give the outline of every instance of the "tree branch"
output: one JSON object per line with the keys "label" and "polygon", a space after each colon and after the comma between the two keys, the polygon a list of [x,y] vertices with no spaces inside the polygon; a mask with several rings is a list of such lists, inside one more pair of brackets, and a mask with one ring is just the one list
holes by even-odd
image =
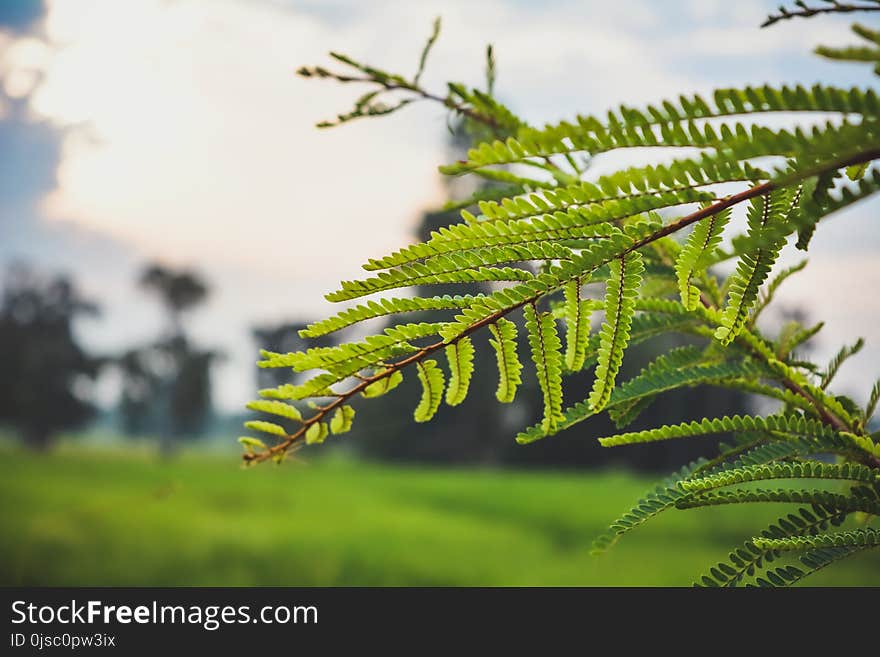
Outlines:
{"label": "tree branch", "polygon": [[[305,421],[297,431],[287,436],[279,443],[261,452],[243,454],[242,459],[248,463],[256,463],[270,459],[288,450],[303,437],[310,426],[325,419],[330,413],[372,384],[383,379],[468,336],[527,304],[534,303],[554,290],[537,293],[509,307],[499,310],[472,324],[457,336],[448,342],[441,340],[422,348],[410,356],[389,366],[381,372],[361,379],[358,384],[346,392],[338,394],[334,401],[318,409],[317,413]],[[619,253],[614,254],[610,260],[630,253],[699,221],[745,201],[767,194],[779,188],[779,182],[769,181],[722,199],[713,204],[678,219],[633,244]],[[876,148],[834,161],[804,174],[803,178],[827,171],[867,162],[880,158],[880,148]],[[824,421],[837,430],[851,430],[843,422],[794,382],[789,381],[784,384],[814,405]]]}
{"label": "tree branch", "polygon": [[867,12],[873,12],[880,11],[880,3],[874,2],[870,4],[847,4],[838,2],[835,0],[826,0],[828,6],[820,7],[813,7],[807,6],[805,2],[797,2],[794,4],[800,8],[795,10],[790,10],[781,5],[779,8],[779,14],[773,14],[769,15],[761,27],[767,27],[781,21],[792,19],[797,17],[806,18],[821,14],[842,13],[849,13],[862,11]]}

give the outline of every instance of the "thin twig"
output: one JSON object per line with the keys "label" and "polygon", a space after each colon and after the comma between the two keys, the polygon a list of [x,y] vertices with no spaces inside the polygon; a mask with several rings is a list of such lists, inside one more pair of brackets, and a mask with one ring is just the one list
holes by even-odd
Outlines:
{"label": "thin twig", "polygon": [[801,3],[796,3],[800,9],[790,10],[781,5],[779,8],[780,14],[773,14],[769,15],[761,27],[767,27],[781,21],[791,19],[796,17],[807,18],[820,14],[843,13],[849,13],[861,11],[870,12],[880,11],[880,5],[875,2],[869,5],[851,4],[846,4],[831,0],[826,7],[811,7]]}

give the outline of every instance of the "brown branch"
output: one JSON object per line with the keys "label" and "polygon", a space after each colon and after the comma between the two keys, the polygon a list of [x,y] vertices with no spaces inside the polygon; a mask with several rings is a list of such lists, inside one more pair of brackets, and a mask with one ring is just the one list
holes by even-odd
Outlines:
{"label": "brown branch", "polygon": [[408,357],[391,365],[380,373],[364,378],[358,385],[346,392],[339,395],[336,400],[325,407],[321,407],[315,415],[304,421],[301,427],[295,432],[289,435],[281,442],[262,452],[243,454],[243,460],[247,462],[258,462],[266,460],[290,448],[308,429],[312,424],[322,421],[331,411],[342,405],[349,399],[360,392],[373,383],[379,381],[408,366],[449,345],[453,344],[519,308],[529,303],[533,303],[546,293],[539,293],[510,307],[497,311],[473,324],[449,342],[439,341],[425,347]]}
{"label": "brown branch", "polygon": [[[443,97],[429,92],[421,87],[415,85],[369,80],[381,84],[387,91],[406,90],[416,94],[423,99],[430,100],[437,102],[451,110],[489,127],[496,139],[503,139],[505,135],[502,130],[502,126],[490,115],[482,114],[463,104],[455,103],[450,96]],[[540,168],[559,172],[563,170],[548,156],[542,156],[544,163]]]}
{"label": "brown branch", "polygon": [[[386,91],[407,91],[415,94],[423,99],[437,102],[449,109],[459,113],[475,121],[488,126],[497,136],[501,128],[497,121],[491,116],[480,113],[465,105],[457,103],[448,96],[444,97],[434,94],[415,84],[399,81],[393,82],[372,77],[359,77],[325,73],[319,77],[330,77],[338,82],[347,83],[367,83],[380,85]],[[313,69],[300,69],[300,75],[311,77]],[[308,76],[302,71],[309,71]]]}
{"label": "brown branch", "polygon": [[786,378],[782,382],[784,386],[791,391],[807,400],[816,410],[824,422],[838,431],[851,431],[850,427],[827,408],[813,396],[798,384],[790,379]]}
{"label": "brown branch", "polygon": [[821,7],[812,7],[799,3],[795,3],[801,8],[794,10],[790,10],[781,5],[779,8],[780,14],[770,14],[760,27],[767,27],[781,21],[791,19],[796,17],[807,18],[821,14],[842,13],[849,13],[862,11],[869,12],[873,12],[880,11],[880,6],[875,2],[869,5],[859,4],[846,4],[831,0],[829,6]]}
{"label": "brown branch", "polygon": [[495,119],[489,115],[482,114],[465,105],[457,103],[449,96],[444,97],[433,94],[418,86],[382,83],[386,90],[392,91],[397,89],[406,90],[416,94],[422,98],[440,103],[450,110],[457,112],[475,121],[483,124],[487,126],[498,136],[500,133],[501,127]]}
{"label": "brown branch", "polygon": [[[496,140],[505,138],[503,128],[493,116],[481,113],[464,104],[455,102],[450,95],[444,97],[430,92],[418,84],[417,80],[410,82],[397,78],[390,80],[386,78],[350,76],[332,73],[322,69],[300,68],[298,73],[306,78],[315,75],[322,77],[328,77],[343,83],[364,83],[380,85],[387,92],[405,91],[415,94],[420,99],[433,101],[476,122],[487,126],[492,132]],[[563,170],[548,156],[543,156],[544,165],[539,165],[546,170],[559,172]]]}
{"label": "brown branch", "polygon": [[[250,464],[267,460],[289,449],[304,436],[310,426],[325,419],[328,414],[373,383],[379,381],[491,324],[527,304],[534,303],[551,291],[537,293],[511,306],[497,311],[467,327],[463,332],[448,342],[442,340],[423,347],[409,357],[390,365],[382,371],[370,377],[365,377],[355,386],[346,392],[337,394],[336,399],[327,405],[319,408],[316,414],[304,422],[298,430],[277,444],[261,452],[243,454],[242,459]],[[637,250],[657,240],[674,233],[683,228],[740,203],[769,193],[778,188],[778,183],[769,181],[720,200],[715,203],[676,220],[633,244],[608,260],[618,258]],[[816,407],[825,422],[837,429],[850,430],[843,422],[793,381],[786,381],[786,387],[805,398]],[[825,166],[822,170],[834,170],[880,158],[880,147],[839,160]]]}

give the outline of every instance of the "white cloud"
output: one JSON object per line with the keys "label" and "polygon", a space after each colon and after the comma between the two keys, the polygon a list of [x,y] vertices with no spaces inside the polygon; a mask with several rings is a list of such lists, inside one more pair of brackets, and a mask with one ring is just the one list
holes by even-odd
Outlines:
{"label": "white cloud", "polygon": [[[389,140],[389,134],[356,126],[345,134],[320,133],[312,128],[315,118],[348,101],[338,90],[305,83],[291,74],[295,64],[315,59],[331,38],[326,28],[307,16],[295,15],[263,4],[145,1],[122,3],[96,1],[78,4],[75,13],[67,2],[50,3],[46,34],[53,54],[30,104],[35,115],[71,129],[64,139],[56,189],[44,201],[49,218],[71,220],[137,245],[144,252],[176,260],[238,262],[279,274],[309,277],[322,266],[387,249],[405,239],[407,219],[417,205],[434,194],[433,166],[439,155],[432,139],[410,134],[408,140]],[[330,218],[333,230],[315,230]],[[379,152],[383,154],[381,170],[374,166]]]}

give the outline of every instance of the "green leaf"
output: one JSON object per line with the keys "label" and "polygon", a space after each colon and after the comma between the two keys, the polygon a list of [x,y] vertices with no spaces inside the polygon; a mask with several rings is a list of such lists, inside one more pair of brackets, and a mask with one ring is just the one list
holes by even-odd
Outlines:
{"label": "green leaf", "polygon": [[370,398],[379,397],[389,392],[398,386],[403,380],[403,375],[398,369],[390,374],[366,386],[361,393],[363,397]]}
{"label": "green leaf", "polygon": [[334,434],[341,434],[350,431],[355,414],[355,409],[348,405],[344,405],[336,409],[330,424],[330,431]]}
{"label": "green leaf", "polygon": [[869,467],[853,463],[829,464],[816,461],[805,460],[794,463],[774,463],[745,466],[726,470],[722,472],[681,482],[681,488],[690,494],[748,482],[776,479],[824,479],[845,480],[872,483],[878,479],[876,473]]}
{"label": "green leaf", "polygon": [[[750,359],[744,359],[738,362],[698,362],[703,358],[701,350],[691,348],[684,348],[674,350],[659,358],[639,375],[615,388],[608,403],[609,407],[625,404],[663,392],[687,386],[709,383],[723,383],[729,386],[731,381],[742,378],[751,379],[768,374],[767,368]],[[596,410],[585,400],[565,409],[559,430],[567,428],[597,414]],[[526,444],[544,437],[540,426],[533,426],[520,433],[515,440],[521,444]]]}
{"label": "green leaf", "polygon": [[[354,299],[387,290],[426,285],[451,284],[462,284],[493,281],[505,282],[530,280],[534,275],[523,269],[506,266],[500,267],[491,267],[483,266],[481,257],[455,254],[460,256],[438,256],[429,262],[409,264],[384,272],[378,276],[362,280],[343,281],[339,290],[324,295],[328,301],[336,302]],[[519,258],[510,257],[507,261],[514,261]],[[504,253],[498,253],[499,257],[504,257]]]}
{"label": "green leaf", "polygon": [[655,396],[645,396],[628,403],[621,404],[617,406],[608,407],[608,416],[614,423],[617,428],[622,428],[630,424],[648,407],[654,402]]}
{"label": "green leaf", "polygon": [[466,336],[454,343],[447,345],[445,349],[448,361],[450,372],[449,384],[446,391],[446,401],[449,406],[456,406],[463,402],[467,394],[474,367],[474,348],[471,339]]}
{"label": "green leaf", "polygon": [[285,437],[287,435],[287,431],[281,426],[277,424],[269,422],[257,420],[244,422],[244,426],[247,428],[281,437]]}
{"label": "green leaf", "polygon": [[[666,102],[639,110],[624,106],[607,117],[580,116],[573,122],[567,121],[540,129],[522,128],[514,141],[485,143],[468,151],[467,160],[443,167],[441,171],[450,174],[459,174],[487,167],[495,167],[568,153],[589,152],[592,156],[618,149],[657,146],[688,146],[718,149],[728,162],[734,155],[739,161],[760,155],[789,155],[808,150],[817,140],[817,135],[801,131],[775,130],[759,125],[747,125],[737,122],[707,122],[702,119],[747,114],[796,111],[876,114],[878,109],[877,96],[873,90],[848,89],[817,85],[809,89],[800,86],[775,88],[769,86],[716,90],[710,101],[698,96],[680,97],[679,102]],[[869,132],[861,126],[844,127],[824,126],[822,132]]]}
{"label": "green leaf", "polygon": [[818,548],[849,547],[853,546],[866,547],[880,546],[880,530],[867,527],[853,530],[827,534],[821,534],[810,536],[795,536],[780,538],[771,538],[757,537],[753,539],[754,544],[760,549],[785,550],[798,550]]}
{"label": "green leaf", "polygon": [[441,19],[438,15],[435,19],[432,26],[432,32],[422,50],[417,71],[413,79],[413,85],[418,86],[420,78],[424,71],[428,56],[441,31]]}
{"label": "green leaf", "polygon": [[880,379],[873,384],[868,403],[865,408],[864,418],[866,421],[870,421],[875,412],[879,401],[880,401]]}
{"label": "green leaf", "polygon": [[[756,570],[765,567],[778,556],[779,551],[758,548],[752,540],[748,540],[731,552],[726,560],[719,563],[698,579],[695,586],[730,587],[737,585],[747,576],[755,575]],[[846,513],[816,505],[799,509],[797,512],[787,514],[765,528],[760,535],[769,538],[780,538],[798,534],[815,533],[826,529],[831,525],[839,525],[846,518]]]}
{"label": "green leaf", "polygon": [[705,464],[706,460],[702,459],[691,463],[663,480],[654,489],[642,497],[633,507],[612,523],[607,534],[602,535],[594,541],[591,552],[596,555],[604,552],[616,543],[620,537],[663,511],[673,508],[678,500],[686,494],[679,487],[680,482],[688,477],[698,468]]}
{"label": "green leaf", "polygon": [[799,436],[822,437],[833,438],[837,436],[836,431],[819,421],[798,416],[771,415],[766,417],[734,415],[711,419],[710,418],[673,425],[668,425],[641,431],[624,433],[598,439],[601,445],[609,447],[721,433],[748,431],[779,432]]}
{"label": "green leaf", "polygon": [[800,558],[801,563],[806,567],[805,571],[792,566],[783,567],[767,573],[765,578],[759,577],[756,581],[757,586],[764,587],[770,587],[789,586],[809,575],[835,562],[853,555],[871,546],[848,546],[846,547],[822,548],[812,550]]}
{"label": "green leaf", "polygon": [[414,412],[414,420],[421,423],[429,421],[437,411],[442,400],[445,383],[445,376],[435,360],[429,359],[417,362],[418,378],[422,385],[422,396]]}
{"label": "green leaf", "polygon": [[748,219],[749,231],[747,236],[762,247],[742,254],[735,272],[730,279],[727,304],[721,316],[721,326],[715,331],[715,336],[724,346],[733,341],[745,325],[751,308],[757,301],[760,288],[769,274],[785,242],[779,226],[785,222],[792,209],[792,203],[788,192],[783,190],[754,199],[751,204]]}
{"label": "green leaf", "polygon": [[525,321],[533,361],[535,365],[538,382],[543,394],[544,402],[544,414],[541,426],[545,434],[551,434],[555,432],[561,416],[562,402],[562,389],[561,385],[562,367],[561,342],[557,334],[555,321],[551,313],[538,313],[533,305],[526,305],[524,309]]}
{"label": "green leaf", "polygon": [[731,214],[730,209],[725,209],[698,222],[689,236],[677,259],[675,267],[682,303],[688,310],[693,310],[699,302],[700,291],[692,282],[693,278],[708,267],[713,261],[714,254],[721,242],[723,230],[729,222]]}
{"label": "green leaf", "polygon": [[721,243],[721,236],[730,219],[730,208],[708,217],[697,223],[684,245],[675,264],[675,270],[678,280],[678,286],[682,304],[689,310],[693,310],[700,301],[700,291],[693,283],[693,279],[706,269],[713,262],[715,251]]}
{"label": "green leaf", "polygon": [[590,304],[580,299],[580,289],[584,281],[579,277],[568,282],[564,287],[565,303],[566,339],[565,364],[567,371],[579,371],[583,366],[585,361],[590,329],[591,308]]}
{"label": "green leaf", "polygon": [[238,438],[238,442],[244,446],[246,450],[251,451],[255,448],[263,450],[267,449],[266,444],[262,440],[251,437],[243,436]]}
{"label": "green leaf", "polygon": [[292,405],[281,401],[267,400],[253,400],[246,405],[248,409],[272,414],[296,421],[302,421],[302,417],[299,409]]}
{"label": "green leaf", "polygon": [[410,324],[399,324],[385,328],[382,334],[366,336],[361,342],[346,343],[330,347],[316,347],[303,352],[276,354],[269,352],[263,352],[263,360],[258,363],[262,367],[291,367],[297,371],[306,371],[312,369],[326,370],[336,375],[335,380],[341,380],[362,370],[373,366],[385,359],[407,354],[418,350],[409,342],[437,335],[443,326],[442,323],[421,322]]}
{"label": "green leaf", "polygon": [[438,297],[386,298],[371,300],[366,303],[342,311],[327,319],[312,323],[305,329],[299,331],[299,335],[304,338],[311,338],[323,336],[363,321],[394,314],[432,310],[449,310],[465,308],[471,305],[480,296],[460,295],[445,295]]}
{"label": "green leaf", "polygon": [[319,444],[323,443],[329,434],[328,425],[324,422],[316,422],[309,426],[305,434],[306,445]]}
{"label": "green leaf", "polygon": [[635,307],[635,300],[644,270],[642,259],[639,253],[633,251],[620,258],[609,263],[610,275],[606,288],[605,305],[605,320],[599,333],[600,341],[594,385],[589,397],[589,405],[596,411],[603,409],[609,401],[629,338]]}
{"label": "green leaf", "polygon": [[499,374],[499,383],[496,393],[496,397],[500,403],[509,403],[514,400],[516,391],[521,382],[521,373],[522,365],[517,354],[517,333],[516,324],[502,317],[488,327],[495,338],[489,340],[495,351]]}
{"label": "green leaf", "polygon": [[864,345],[864,339],[860,338],[853,345],[842,347],[838,352],[831,360],[821,379],[820,387],[823,389],[827,388],[843,363],[850,357],[858,353]]}
{"label": "green leaf", "polygon": [[721,505],[753,503],[758,502],[814,504],[849,512],[860,511],[874,515],[880,513],[880,500],[877,493],[872,487],[862,486],[853,486],[847,494],[832,493],[822,489],[762,489],[758,488],[709,491],[704,493],[687,495],[678,499],[676,503],[677,508],[687,509]]}

